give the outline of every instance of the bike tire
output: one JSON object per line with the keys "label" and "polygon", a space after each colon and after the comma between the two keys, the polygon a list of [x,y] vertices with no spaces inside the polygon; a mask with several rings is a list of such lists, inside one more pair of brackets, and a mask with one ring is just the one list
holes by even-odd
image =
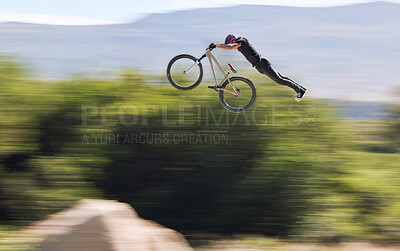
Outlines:
{"label": "bike tire", "polygon": [[245,87],[247,84],[250,88],[245,90],[247,95],[250,90],[250,92],[251,98],[247,99],[249,100],[248,103],[245,99],[245,104],[243,105],[239,105],[239,107],[234,107],[229,103],[231,102],[227,102],[227,99],[225,95],[230,95],[234,96],[235,95],[225,92],[225,90],[220,90],[219,92],[219,96],[221,104],[228,110],[232,112],[239,113],[244,111],[251,107],[254,103],[256,99],[256,90],[253,83],[248,79],[243,77],[232,77],[227,80],[219,87],[225,89],[226,87],[229,83],[229,81],[233,82],[235,87],[235,82],[239,81],[241,85],[243,83]]}
{"label": "bike tire", "polygon": [[[196,87],[201,83],[203,75],[203,70],[202,66],[200,62],[195,66],[193,66],[197,69],[195,70],[196,72],[193,80],[187,80],[189,81],[189,85],[188,86],[184,86],[179,82],[179,78],[174,79],[173,73],[171,72],[174,66],[175,65],[179,62],[183,61],[185,59],[194,63],[198,60],[197,59],[191,55],[187,54],[182,54],[177,56],[176,56],[170,60],[170,61],[167,68],[167,77],[172,86],[180,90],[190,90]],[[185,77],[182,71],[181,77]],[[193,82],[193,84],[190,83]]]}

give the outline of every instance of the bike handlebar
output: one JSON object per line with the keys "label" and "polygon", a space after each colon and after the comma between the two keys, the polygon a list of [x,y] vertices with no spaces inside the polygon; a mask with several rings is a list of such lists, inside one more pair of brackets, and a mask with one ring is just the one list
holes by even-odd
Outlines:
{"label": "bike handlebar", "polygon": [[213,43],[211,43],[207,48],[206,50],[210,50],[210,51],[214,49],[215,47],[216,49],[216,45]]}

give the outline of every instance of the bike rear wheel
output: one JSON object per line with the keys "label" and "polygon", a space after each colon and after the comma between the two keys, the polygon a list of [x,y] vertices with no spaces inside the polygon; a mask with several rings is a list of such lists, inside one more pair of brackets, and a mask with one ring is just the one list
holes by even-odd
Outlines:
{"label": "bike rear wheel", "polygon": [[252,82],[248,79],[241,77],[231,77],[223,83],[220,87],[226,90],[219,90],[219,95],[221,103],[227,110],[238,113],[246,110],[254,104],[256,97],[256,90]]}
{"label": "bike rear wheel", "polygon": [[203,71],[201,63],[199,62],[196,64],[197,59],[190,55],[186,54],[182,54],[173,58],[169,63],[167,69],[167,75],[168,79],[172,86],[180,90],[190,90],[198,86],[202,79],[203,75]]}

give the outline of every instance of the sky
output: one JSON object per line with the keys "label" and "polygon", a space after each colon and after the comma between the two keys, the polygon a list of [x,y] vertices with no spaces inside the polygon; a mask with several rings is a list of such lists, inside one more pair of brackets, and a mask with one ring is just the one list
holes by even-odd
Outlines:
{"label": "sky", "polygon": [[[288,6],[311,7],[323,7],[353,4],[367,2],[373,2],[377,0],[196,0],[94,0],[1,0],[0,9],[0,22],[10,21],[49,24],[76,25],[83,25],[104,24],[134,22],[152,13],[161,13],[187,9],[230,6],[245,4],[279,5]],[[388,0],[392,2],[400,3],[400,0]]]}

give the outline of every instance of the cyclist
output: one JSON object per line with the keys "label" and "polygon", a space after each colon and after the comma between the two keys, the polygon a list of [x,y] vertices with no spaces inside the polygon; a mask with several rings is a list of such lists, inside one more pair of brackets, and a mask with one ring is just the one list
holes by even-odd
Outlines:
{"label": "cyclist", "polygon": [[306,88],[300,85],[287,77],[283,76],[272,68],[270,62],[266,59],[261,57],[261,56],[254,48],[245,37],[237,37],[233,34],[229,34],[226,38],[224,44],[218,44],[216,45],[212,44],[212,48],[213,47],[221,49],[228,50],[236,49],[243,54],[246,59],[262,74],[266,75],[274,81],[279,84],[287,86],[293,89],[297,93],[297,97],[294,99],[298,102],[304,98],[306,92]]}

